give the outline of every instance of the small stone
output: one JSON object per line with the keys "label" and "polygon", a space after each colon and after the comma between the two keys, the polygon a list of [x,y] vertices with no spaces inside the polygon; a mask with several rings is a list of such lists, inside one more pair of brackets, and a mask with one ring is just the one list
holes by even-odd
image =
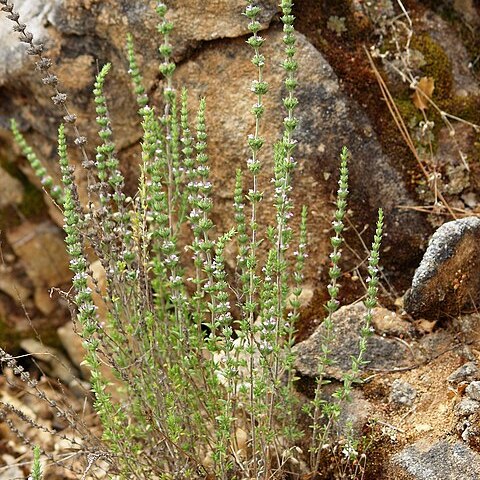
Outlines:
{"label": "small stone", "polygon": [[108,312],[108,307],[105,301],[105,297],[107,293],[107,284],[106,273],[100,261],[98,260],[90,264],[91,276],[88,280],[88,286],[93,290],[92,296],[94,303],[97,307],[97,312],[99,317],[102,321],[106,319]]}
{"label": "small stone", "polygon": [[52,299],[47,289],[45,288],[37,288],[34,293],[34,298],[35,304],[40,311],[45,315],[50,315],[54,311],[56,306],[56,302]]}
{"label": "small stone", "polygon": [[0,480],[11,480],[17,478],[24,478],[24,475],[21,469],[19,468],[17,460],[12,456],[7,454],[3,454],[1,458],[6,465],[2,467],[0,475]]}
{"label": "small stone", "polygon": [[8,174],[4,169],[0,168],[0,208],[4,208],[9,205],[15,205],[21,203],[23,196],[24,190],[22,185],[20,181]]}
{"label": "small stone", "polygon": [[81,337],[74,331],[73,322],[69,322],[58,328],[57,333],[62,345],[75,367],[80,370],[84,379],[90,379],[90,370],[86,365],[81,363],[84,361],[86,352],[83,346]]}
{"label": "small stone", "polygon": [[478,368],[474,362],[468,362],[463,365],[452,373],[448,378],[449,383],[457,384],[464,381],[471,381],[476,380],[480,377],[480,373]]}
{"label": "small stone", "polygon": [[15,301],[18,305],[24,304],[31,294],[31,291],[20,282],[5,266],[0,266],[0,290],[6,294]]}
{"label": "small stone", "polygon": [[[311,302],[314,296],[314,290],[309,286],[303,286],[302,289],[300,296],[299,295],[300,308],[304,308],[308,306]],[[287,308],[291,310],[291,304],[290,302],[295,299],[294,293],[290,293],[287,299]]]}
{"label": "small stone", "polygon": [[467,396],[473,400],[480,401],[480,381],[473,381],[468,385],[466,389],[466,394],[469,395]]}
{"label": "small stone", "polygon": [[412,330],[412,326],[410,322],[402,318],[394,312],[384,308],[379,307],[374,309],[373,312],[372,325],[377,333],[383,335],[400,337],[405,336]]}
{"label": "small stone", "polygon": [[477,401],[470,398],[464,398],[455,406],[454,411],[455,415],[461,417],[467,417],[477,412],[480,406],[480,402]]}
{"label": "small stone", "polygon": [[[332,353],[330,357],[332,364],[326,367],[326,375],[330,378],[341,380],[343,375],[351,370],[351,356],[358,356],[360,331],[367,308],[361,303],[357,303],[343,307],[333,314],[333,340],[330,345]],[[365,369],[390,370],[411,365],[411,353],[407,346],[394,340],[386,338],[380,335],[374,334],[367,340],[367,350],[365,354],[365,359],[368,363]],[[322,340],[325,335],[325,329],[324,324],[320,324],[312,335],[306,340],[297,344],[294,348],[296,359],[295,367],[301,375],[316,377],[318,370],[318,359],[322,352]]]}
{"label": "small stone", "polygon": [[433,427],[429,424],[421,423],[414,425],[414,430],[419,433],[425,433],[433,430]]}
{"label": "small stone", "polygon": [[55,348],[46,346],[37,340],[33,339],[23,339],[20,343],[21,348],[38,360],[41,361],[44,369],[52,378],[57,378],[66,385],[70,384],[75,379],[77,372],[64,354]]}
{"label": "small stone", "polygon": [[390,402],[405,406],[412,406],[414,402],[417,393],[415,388],[408,383],[400,379],[396,379],[392,384],[392,388],[389,399]]}
{"label": "small stone", "polygon": [[24,266],[26,272],[36,287],[44,287],[48,288],[69,283],[72,275],[69,266],[69,259],[60,229],[50,222],[44,222],[40,224],[34,224],[26,222],[17,228],[7,232],[7,239],[16,254],[20,259]]}

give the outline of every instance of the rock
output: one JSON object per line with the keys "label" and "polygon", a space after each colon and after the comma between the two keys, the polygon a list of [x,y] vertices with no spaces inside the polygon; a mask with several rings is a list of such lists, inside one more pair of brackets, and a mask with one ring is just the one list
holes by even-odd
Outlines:
{"label": "rock", "polygon": [[2,454],[1,458],[5,466],[1,467],[0,474],[0,480],[11,480],[16,478],[19,479],[24,478],[24,475],[18,464],[18,460],[11,455],[7,454]]}
{"label": "rock", "polygon": [[[360,388],[353,388],[350,394],[349,400],[341,403],[340,414],[335,423],[335,432],[339,438],[358,438],[363,434],[365,425],[370,421],[375,413],[375,406],[367,399]],[[321,393],[321,398],[322,402],[335,403],[339,402],[334,396],[338,389],[341,383],[334,381],[323,386]],[[304,396],[302,402],[309,402],[309,400]]]}
{"label": "rock", "polygon": [[[53,60],[55,73],[68,91],[71,104],[79,118],[95,118],[91,92],[98,65],[113,62],[116,74],[110,76],[109,83],[112,92],[128,92],[130,88],[130,79],[127,73],[128,66],[125,60],[125,48],[127,32],[133,34],[148,91],[157,83],[159,57],[157,48],[161,40],[156,28],[160,20],[155,11],[155,4],[151,2],[124,2],[120,0],[97,1],[18,0],[14,3],[22,21],[27,24],[35,39],[44,43],[48,49],[48,54]],[[54,138],[53,128],[59,118],[59,112],[51,104],[49,90],[41,87],[40,77],[33,72],[33,59],[25,55],[26,45],[19,45],[16,33],[12,32],[12,23],[2,14],[0,18],[0,45],[5,46],[0,53],[0,86],[5,99],[0,116],[0,125],[6,126],[10,117],[17,117],[22,125],[35,124],[34,128],[47,137]],[[170,40],[175,47],[175,57],[178,62],[201,42],[221,38],[244,36],[248,31],[248,19],[241,14],[245,9],[245,2],[241,0],[219,0],[211,3],[176,0],[169,3],[168,18],[176,23]],[[135,100],[132,95],[113,95],[109,99],[109,109],[116,121],[116,142],[122,149],[140,138],[135,116],[124,115],[126,111],[136,112]],[[261,3],[263,11],[260,18],[263,28],[267,27],[278,10],[277,0],[266,0]],[[96,123],[79,121],[82,131],[92,142],[96,140]],[[25,97],[33,98],[42,108],[34,107],[33,112],[25,109]],[[51,114],[56,111],[57,119]]]}
{"label": "rock", "polygon": [[480,402],[470,398],[463,398],[455,407],[454,412],[456,416],[463,417],[467,417],[477,412],[480,406]]}
{"label": "rock", "polygon": [[34,339],[25,339],[20,342],[21,348],[41,362],[45,372],[54,378],[58,379],[67,386],[69,384],[74,380],[77,375],[77,373],[66,357],[58,350],[51,347],[48,347]]}
{"label": "rock", "polygon": [[394,455],[391,459],[392,465],[397,468],[392,469],[391,478],[415,480],[478,480],[480,477],[480,455],[461,442],[451,443],[445,440],[441,440],[431,443],[425,440],[417,442],[404,448],[401,452]]}
{"label": "rock", "polygon": [[[74,331],[73,323],[69,322],[57,329],[58,336],[63,346],[74,366],[81,372],[81,376],[84,380],[89,381],[91,377],[91,372],[89,367],[83,363],[85,358],[85,351],[81,337]],[[120,391],[121,382],[116,378],[111,368],[107,364],[102,362],[100,367],[100,371],[104,379],[108,381],[110,385],[109,392],[114,400],[119,400],[123,397]],[[88,388],[85,382],[76,380],[70,384],[75,391],[77,395],[84,394]]]}
{"label": "rock", "polygon": [[473,381],[467,386],[466,391],[465,391],[469,398],[473,400],[480,401],[480,381]]}
{"label": "rock", "polygon": [[[358,216],[352,216],[352,221],[361,229],[366,224],[373,226],[380,199],[389,221],[388,235],[384,239],[385,253],[382,257],[383,265],[397,265],[404,269],[420,252],[430,227],[416,212],[406,209],[398,211],[397,204],[412,205],[413,200],[404,185],[401,176],[382,152],[381,147],[368,119],[357,104],[342,92],[339,80],[326,60],[303,35],[297,34],[299,73],[298,97],[301,104],[310,107],[297,109],[298,127],[296,134],[299,144],[296,156],[299,162],[295,178],[294,201],[296,205],[309,204],[309,231],[314,233],[316,241],[309,244],[309,261],[306,266],[305,280],[314,289],[324,282],[327,269],[322,267],[323,276],[319,278],[318,265],[323,265],[330,249],[329,242],[331,212],[325,213],[323,206],[329,204],[338,177],[339,153],[343,145],[347,145],[353,154],[350,164],[350,203]],[[244,164],[249,155],[245,140],[251,131],[251,122],[244,120],[249,118],[253,98],[249,94],[250,82],[255,76],[250,50],[242,38],[222,43],[222,48],[204,48],[190,61],[182,63],[176,71],[176,81],[188,88],[192,109],[196,108],[199,98],[205,96],[207,100],[207,124],[209,128],[209,148],[214,186],[221,186],[221,191],[215,194],[213,217],[219,231],[230,228],[233,211],[231,203],[235,181],[231,173]],[[261,156],[264,166],[259,183],[265,192],[265,200],[259,213],[259,224],[269,224],[274,215],[271,205],[273,186],[270,181],[273,156],[271,146],[278,137],[284,117],[282,102],[284,72],[280,66],[283,57],[282,32],[275,27],[262,34],[266,40],[264,48],[269,67],[266,76],[271,90],[265,99],[267,121],[262,132],[266,140]]]}
{"label": "rock", "polygon": [[34,293],[34,299],[36,307],[45,315],[49,315],[53,312],[56,306],[56,302],[52,298],[48,290],[44,288],[37,288]]}
{"label": "rock", "polygon": [[469,27],[475,26],[480,27],[480,13],[478,7],[478,2],[475,2],[475,0],[441,0],[438,4],[443,5],[447,8],[453,9],[456,13],[462,17]]}
{"label": "rock", "polygon": [[36,287],[50,288],[54,286],[64,285],[69,283],[71,279],[71,273],[69,267],[69,258],[66,251],[62,235],[60,229],[49,222],[44,222],[40,224],[33,224],[26,222],[19,227],[7,232],[7,239],[16,254],[20,259],[23,264],[28,275]]}
{"label": "rock", "polygon": [[[0,65],[0,86],[3,86],[10,77],[19,73],[28,57],[25,52],[26,44],[19,48],[17,35],[12,32],[12,23],[3,13],[0,17],[0,42],[2,45],[2,49]],[[15,9],[21,16],[21,21],[28,24],[28,29],[35,37],[40,42],[48,41],[48,37],[47,30],[45,26],[46,20],[51,12],[55,2],[51,0],[21,0],[15,2]]]}
{"label": "rock", "polygon": [[[422,17],[423,28],[427,28],[428,34],[443,50],[451,63],[453,86],[454,93],[459,96],[476,95],[480,93],[479,85],[470,66],[471,56],[459,38],[458,34],[450,24],[439,16],[429,11]],[[461,0],[465,3],[471,3],[471,0]],[[415,31],[417,35],[421,32]]]}
{"label": "rock", "polygon": [[[341,380],[342,374],[349,371],[351,367],[351,355],[357,356],[359,349],[358,343],[360,330],[366,309],[362,303],[342,307],[333,315],[334,331],[333,330],[334,340],[330,346],[332,353],[331,358],[334,363],[326,368],[326,376]],[[410,350],[402,343],[375,334],[368,340],[365,358],[368,362],[366,370],[391,370],[412,365]],[[325,328],[322,323],[308,339],[298,344],[294,348],[296,359],[295,367],[300,374],[312,377],[316,376],[318,371],[318,358],[322,351],[322,339],[325,333]]]}
{"label": "rock", "polygon": [[343,403],[338,421],[337,427],[342,436],[349,437],[360,438],[363,432],[365,425],[372,419],[372,415],[374,415],[375,409],[374,405],[365,398],[360,390],[354,389],[351,394],[350,401]]}
{"label": "rock", "polygon": [[97,311],[98,315],[101,320],[105,320],[107,316],[108,311],[108,307],[104,299],[107,292],[107,286],[106,273],[100,261],[97,260],[90,265],[91,273],[92,277],[88,279],[88,284],[92,291],[92,295],[94,303],[97,307]]}
{"label": "rock", "polygon": [[[389,230],[384,239],[383,265],[404,277],[405,266],[415,263],[430,229],[422,214],[411,209],[398,210],[397,205],[412,206],[417,204],[404,183],[401,173],[385,155],[371,124],[359,105],[343,92],[341,83],[326,60],[303,35],[298,34],[299,87],[298,96],[302,107],[297,110],[299,125],[297,138],[300,142],[297,154],[299,165],[295,178],[295,205],[309,204],[309,235],[315,235],[305,273],[305,280],[314,291],[323,284],[326,276],[325,259],[329,251],[330,218],[333,212],[325,210],[335,189],[339,163],[338,156],[343,145],[348,145],[352,152],[350,171],[352,197],[350,203],[356,214],[352,221],[360,230],[368,223],[371,233],[380,202],[389,220]],[[90,90],[96,70],[96,60],[99,65],[112,60],[114,72],[107,81],[107,95],[117,144],[125,172],[137,171],[137,153],[134,149],[140,135],[134,95],[126,93],[130,88],[123,48],[126,31],[134,32],[146,89],[161,98],[161,88],[158,84],[157,17],[149,5],[115,0],[101,2],[86,0],[80,2],[52,0],[45,3],[33,2],[29,16],[46,42],[58,73],[70,88],[71,110],[78,114],[79,128],[89,139],[92,148],[97,136],[95,122],[85,120],[96,118]],[[251,63],[252,52],[243,38],[225,39],[246,34],[248,21],[240,14],[245,4],[239,0],[219,0],[209,5],[178,0],[170,3],[169,17],[177,23],[171,39],[181,61],[177,69],[175,83],[189,87],[192,111],[201,96],[206,96],[210,155],[215,189],[213,218],[219,233],[232,227],[233,211],[231,204],[235,169],[245,163],[249,156],[245,138],[252,130],[251,106],[256,101],[250,90],[251,80],[255,78],[255,69]],[[14,114],[31,143],[37,145],[41,155],[55,171],[55,149],[54,138],[59,117],[50,104],[49,94],[31,73],[31,60],[22,55],[19,65],[4,75],[0,95],[6,99],[0,115],[0,125],[5,125],[8,118]],[[270,224],[273,217],[271,175],[273,142],[277,140],[285,114],[282,105],[284,70],[279,66],[284,57],[281,30],[276,24],[265,32],[265,54],[268,64],[265,75],[270,84],[270,93],[265,97],[266,119],[262,126],[268,145],[260,154],[266,166],[259,182],[265,191],[265,199],[259,212],[259,224]],[[276,0],[266,0],[261,3],[264,10],[261,20],[266,28],[278,9]],[[31,110],[25,107],[25,97],[36,98]],[[3,27],[0,39],[16,37]],[[77,169],[80,183],[84,183],[82,169]],[[200,43],[222,37],[222,42]],[[314,307],[323,314],[321,301]],[[189,50],[197,46],[198,50],[191,56]]]}
{"label": "rock", "polygon": [[[300,295],[298,299],[300,303],[300,310],[308,306],[311,302],[314,296],[314,290],[309,286],[302,286],[302,290]],[[291,304],[290,302],[295,299],[295,297],[293,293],[294,292],[290,293],[287,299],[287,307],[289,310],[292,309]]]}
{"label": "rock", "polygon": [[9,205],[22,203],[23,196],[24,190],[22,185],[20,181],[15,178],[11,176],[2,168],[0,168],[0,208],[4,208]]}
{"label": "rock", "polygon": [[400,379],[397,379],[392,383],[392,387],[389,399],[389,401],[399,405],[411,407],[413,404],[417,394],[416,389],[407,382]]}
{"label": "rock", "polygon": [[[462,194],[462,192],[467,191],[472,185],[475,189],[475,180],[471,178],[472,173],[469,165],[476,156],[476,145],[477,134],[471,126],[464,124],[456,124],[454,131],[454,135],[451,134],[451,129],[446,126],[441,129],[437,136],[437,140],[438,146],[435,155],[435,159],[438,171],[440,175],[438,186],[440,190],[451,195],[462,195],[462,200],[467,194]],[[467,196],[467,201],[473,195],[475,199],[475,194],[470,191],[470,197]]]}
{"label": "rock", "polygon": [[[245,10],[245,1],[239,0],[218,0],[214,2],[193,2],[189,0],[176,0],[168,3],[170,10],[168,18],[174,23],[175,27],[172,37],[172,42],[179,48],[181,52],[194,46],[200,41],[211,40],[219,38],[231,38],[240,37],[248,33],[246,20],[243,14]],[[278,10],[278,1],[272,0],[263,0],[260,4],[262,11],[259,21],[266,27]]]}
{"label": "rock", "polygon": [[448,381],[451,383],[457,384],[464,381],[469,381],[478,380],[480,377],[480,372],[477,366],[474,362],[467,362],[460,367],[456,370],[448,377]]}
{"label": "rock", "polygon": [[374,309],[372,321],[372,325],[377,333],[381,335],[403,337],[408,336],[412,331],[412,324],[395,313],[387,309],[379,307]]}
{"label": "rock", "polygon": [[447,222],[438,229],[432,237],[419,267],[416,271],[412,282],[412,286],[405,299],[405,310],[414,317],[435,318],[442,314],[456,315],[467,304],[480,301],[480,218],[474,217],[468,217],[463,219]]}
{"label": "rock", "polygon": [[21,304],[25,302],[30,297],[31,293],[30,289],[25,286],[20,280],[16,278],[9,267],[5,265],[0,265],[0,290],[6,294],[14,300],[17,304]]}
{"label": "rock", "polygon": [[85,357],[85,350],[83,346],[81,337],[74,331],[73,323],[71,321],[58,328],[57,333],[63,347],[67,353],[70,359],[77,369],[80,370],[84,379],[90,379],[90,369],[85,365],[81,365]]}

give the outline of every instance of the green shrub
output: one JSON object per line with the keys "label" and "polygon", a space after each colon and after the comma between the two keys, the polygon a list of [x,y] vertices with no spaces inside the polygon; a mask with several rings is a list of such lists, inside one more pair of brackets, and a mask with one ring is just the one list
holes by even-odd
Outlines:
{"label": "green shrub", "polygon": [[[262,167],[263,139],[258,132],[265,113],[263,99],[269,88],[265,80],[259,7],[249,1],[245,13],[251,35],[248,40],[258,76],[252,81],[254,130],[247,140],[251,152],[247,164],[249,187],[244,186],[244,174],[237,170],[234,197],[235,225],[221,236],[215,236],[211,217],[212,201],[205,118],[207,99],[201,99],[193,128],[185,90],[176,91],[169,34],[174,26],[166,19],[167,6],[158,3],[161,67],[165,82],[162,106],[150,105],[135,56],[132,36],[127,38],[127,53],[143,131],[138,191],[134,198],[126,197],[113,137],[104,86],[111,64],[104,65],[97,77],[94,91],[100,142],[93,162],[67,105],[66,95],[59,91],[49,63],[25,29],[17,28],[44,75],[44,82],[54,89],[53,101],[65,110],[65,121],[72,125],[76,145],[81,149],[84,167],[89,170],[91,203],[81,205],[68,154],[65,126],[59,125],[58,146],[63,188],[56,186],[12,121],[13,135],[51,195],[63,207],[67,248],[72,260],[75,316],[86,352],[85,363],[90,367],[95,409],[102,421],[104,442],[112,476],[124,478],[277,478],[318,470],[325,442],[359,374],[370,330],[371,309],[375,306],[378,282],[377,269],[383,218],[381,211],[370,260],[366,317],[360,340],[360,355],[352,360],[352,369],[330,404],[320,399],[333,333],[333,314],[338,308],[341,244],[348,189],[347,148],[342,151],[337,207],[333,227],[329,293],[326,322],[327,330],[314,400],[306,408],[312,420],[311,432],[302,431],[297,420],[301,408],[296,390],[293,347],[307,250],[307,208],[303,208],[296,235],[292,226],[292,173],[295,169],[296,85],[295,38],[291,0],[281,1],[285,56],[285,117],[283,131],[274,148],[274,222],[260,230],[256,216],[264,199],[258,177]],[[90,264],[99,260],[106,274],[106,318],[100,318],[94,299],[95,289]],[[237,266],[235,275],[228,275],[225,268],[225,247],[235,242]],[[104,376],[105,363],[118,380],[113,384]],[[14,22],[18,22],[8,1],[0,1]],[[301,452],[305,437],[311,438],[310,452]],[[190,264],[180,261],[185,250],[192,256]],[[260,243],[268,246],[265,259],[259,253]]]}

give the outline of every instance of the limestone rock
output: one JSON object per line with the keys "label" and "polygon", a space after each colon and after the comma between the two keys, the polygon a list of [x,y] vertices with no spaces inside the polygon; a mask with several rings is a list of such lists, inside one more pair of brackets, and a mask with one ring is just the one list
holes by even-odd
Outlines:
{"label": "limestone rock", "polygon": [[22,200],[23,196],[23,187],[20,181],[8,174],[4,169],[0,168],[0,208],[3,208],[9,205],[15,204],[19,204]]}
{"label": "limestone rock", "polygon": [[445,440],[440,440],[433,443],[426,441],[420,441],[403,449],[400,453],[394,455],[391,460],[395,468],[395,475],[389,478],[416,480],[477,480],[480,476],[480,455],[461,442],[451,443]]}
{"label": "limestone rock", "polygon": [[45,222],[40,224],[33,224],[26,222],[17,228],[7,232],[7,239],[16,254],[20,259],[24,266],[25,270],[35,286],[40,287],[51,287],[69,283],[71,279],[71,273],[69,267],[69,258],[67,254],[60,229],[49,222]]}
{"label": "limestone rock", "polygon": [[[360,330],[366,310],[363,304],[359,303],[340,308],[333,316],[334,328],[333,332],[334,340],[330,346],[332,353],[331,358],[334,363],[326,368],[326,376],[340,380],[343,373],[349,371],[351,367],[351,355],[357,355],[359,350],[358,343]],[[410,365],[412,360],[408,349],[403,343],[374,334],[368,341],[365,358],[368,362],[366,369],[391,370]],[[318,369],[318,358],[321,353],[322,340],[325,334],[325,328],[322,323],[309,338],[295,346],[296,359],[295,368],[303,375],[312,377],[316,376]]]}
{"label": "limestone rock", "polygon": [[405,299],[405,310],[414,317],[436,318],[442,313],[455,315],[468,303],[478,301],[480,292],[480,218],[474,217],[469,217],[463,219],[447,222],[438,229],[432,237],[420,265],[416,271],[412,282],[412,286]]}

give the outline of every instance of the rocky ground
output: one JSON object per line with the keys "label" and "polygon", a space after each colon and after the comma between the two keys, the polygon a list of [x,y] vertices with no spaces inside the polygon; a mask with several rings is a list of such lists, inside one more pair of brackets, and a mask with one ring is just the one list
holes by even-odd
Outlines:
{"label": "rocky ground", "polygon": [[[309,256],[298,336],[298,366],[301,394],[310,394],[326,293],[330,228],[340,149],[345,144],[351,149],[349,214],[343,253],[342,301],[345,306],[336,315],[336,363],[327,376],[338,381],[354,349],[363,308],[358,301],[364,294],[365,263],[378,207],[385,209],[387,228],[383,244],[381,306],[375,314],[364,385],[357,389],[349,414],[359,432],[369,438],[364,479],[480,479],[480,319],[477,308],[480,303],[480,138],[480,6],[474,0],[340,1],[299,0],[296,5],[299,82],[298,169],[295,178],[295,203],[309,205]],[[80,364],[82,353],[69,322],[68,307],[59,290],[69,290],[70,275],[58,208],[51,203],[8,133],[8,120],[15,116],[23,133],[45,161],[50,174],[58,179],[55,151],[56,126],[60,117],[5,19],[0,15],[0,216],[1,247],[0,284],[0,345],[15,355],[26,355],[25,365],[55,399],[65,401],[84,418],[88,428],[96,428],[85,393],[87,374]],[[128,189],[136,189],[139,130],[135,115],[135,98],[130,92],[124,49],[126,32],[133,32],[149,93],[159,101],[162,81],[157,72],[156,17],[148,4],[115,0],[47,1],[17,0],[18,10],[36,37],[44,41],[91,149],[97,138],[91,90],[98,65],[113,61],[114,73],[108,81],[109,101]],[[177,81],[187,86],[194,106],[206,95],[210,155],[216,192],[213,218],[220,232],[232,226],[233,172],[248,156],[245,139],[251,129],[249,84],[253,76],[242,0],[204,2],[177,0],[169,2],[176,27],[172,39],[178,64]],[[284,115],[281,106],[281,33],[275,0],[264,0],[262,18],[271,94],[265,99],[269,117],[263,132],[269,144],[275,139]],[[59,425],[51,410],[18,387],[8,367],[0,383],[0,399],[27,413],[46,428],[68,433],[68,425]],[[0,479],[24,478],[29,470],[30,448],[3,423],[0,432]],[[73,454],[61,438],[27,425],[25,432],[59,457]],[[266,205],[273,196],[269,181],[270,150],[264,149]],[[265,207],[260,214],[260,223],[271,217],[272,209]],[[77,168],[83,194],[87,182]],[[47,478],[66,478],[53,469]]]}

